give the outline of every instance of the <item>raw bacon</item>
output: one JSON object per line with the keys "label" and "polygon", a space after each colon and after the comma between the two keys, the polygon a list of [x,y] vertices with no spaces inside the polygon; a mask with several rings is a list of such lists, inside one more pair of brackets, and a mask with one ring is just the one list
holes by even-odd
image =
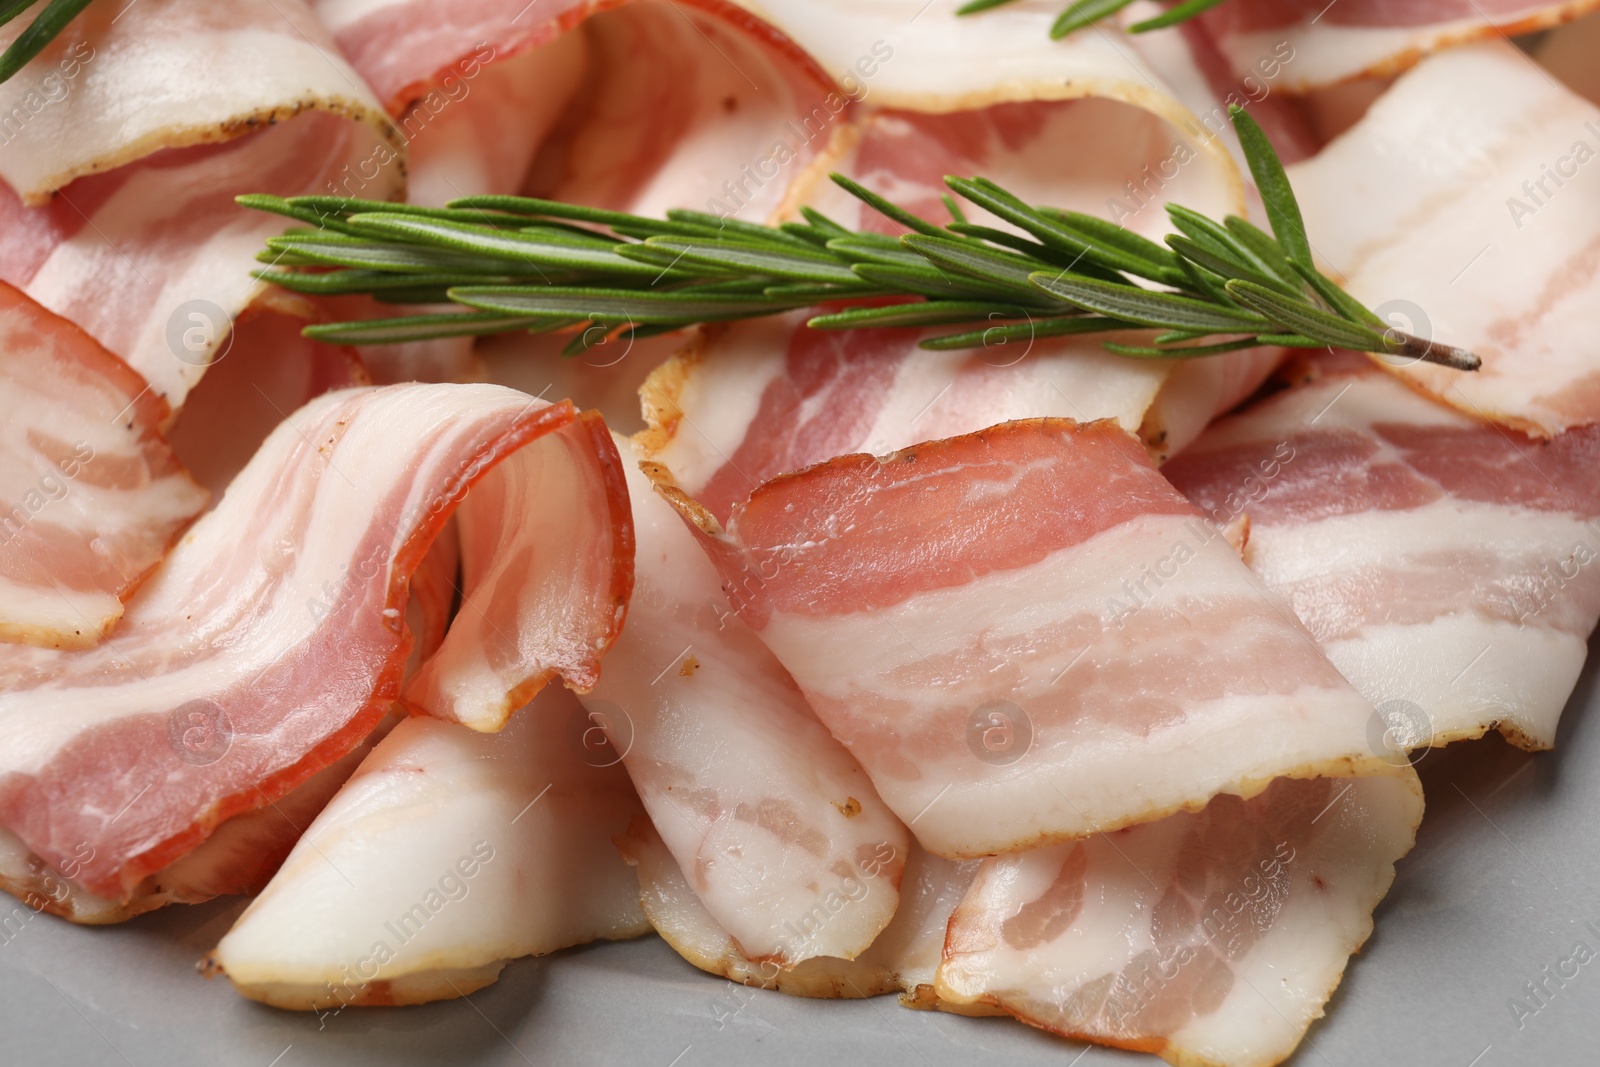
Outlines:
{"label": "raw bacon", "polygon": [[[617,459],[610,440],[592,434],[570,403],[548,405],[510,389],[487,386],[398,386],[330,394],[304,407],[274,432],[214,510],[197,522],[131,602],[114,640],[95,648],[69,652],[0,645],[0,716],[12,737],[0,766],[0,823],[54,870],[75,861],[77,885],[111,901],[125,900],[145,878],[196,848],[225,818],[268,804],[359,743],[397,695],[411,640],[404,624],[408,580],[459,501],[494,465],[525,449],[563,448],[574,438],[602,450],[614,470]],[[626,515],[624,501],[607,497],[621,480],[574,486],[574,499],[546,502],[552,510]],[[611,598],[615,582],[587,590],[575,584],[542,609],[556,615],[587,597]],[[582,641],[584,649],[601,649],[613,639],[620,619],[609,613]],[[598,556],[625,542],[620,532],[591,546]],[[616,558],[612,567],[625,574],[632,560]]]}
{"label": "raw bacon", "polygon": [[[77,178],[117,169],[161,150],[231,140],[253,129],[285,122],[308,110],[349,117],[367,126],[374,137],[394,146],[395,130],[302,0],[239,0],[198,11],[182,0],[141,0],[136,6],[114,9],[101,5],[78,16],[25,68],[0,87],[0,111],[14,120],[5,130],[7,151],[0,158],[0,176],[30,207],[44,204]],[[15,19],[0,30],[0,44],[11,44],[28,24]]]}
{"label": "raw bacon", "polygon": [[1343,277],[1349,292],[1410,333],[1473,350],[1485,361],[1482,370],[1468,374],[1417,361],[1393,370],[1450,405],[1542,437],[1600,420],[1600,371],[1593,366],[1592,313],[1600,287],[1600,170],[1588,163],[1600,152],[1600,108],[1569,92],[1508,43],[1472,45],[1430,57],[1404,76],[1351,128],[1315,158],[1290,168],[1314,251],[1324,265]]}
{"label": "raw bacon", "polygon": [[1346,962],[1372,931],[1372,910],[1393,881],[1395,861],[1411,848],[1422,811],[1421,787],[1408,765],[1392,775],[1351,779],[1278,780],[1251,800],[1219,795],[1201,812],[1179,814],[1115,834],[986,860],[951,919],[936,994],[957,1004],[992,1004],[1035,1026],[1076,1038],[1158,1054],[1173,1064],[1224,1064],[1228,1067],[1271,1067],[1291,1054],[1340,981]]}
{"label": "raw bacon", "polygon": [[0,282],[0,480],[0,641],[59,647],[84,647],[96,644],[123,614],[123,601],[152,570],[184,527],[205,508],[207,496],[177,461],[158,429],[168,410],[138,374],[71,323],[47,311],[15,289]]}
{"label": "raw bacon", "polygon": [[520,448],[508,456],[484,456],[485,472],[456,514],[463,579],[460,610],[439,648],[408,683],[403,698],[408,706],[488,732],[499,730],[513,712],[558,675],[572,688],[586,692],[599,681],[601,658],[621,630],[633,586],[634,543],[627,488],[614,445],[601,417],[590,411],[536,449]]}
{"label": "raw bacon", "polygon": [[[928,334],[914,330],[813,331],[802,325],[809,312],[702,330],[683,353],[657,370],[644,388],[648,452],[672,469],[681,486],[723,519],[732,503],[777,474],[854,451],[884,452],[930,439],[967,433],[1010,419],[1052,416],[1088,421],[1110,417],[1143,436],[1159,458],[1176,452],[1214,416],[1244,398],[1279,361],[1281,350],[1269,349],[1180,364],[1118,358],[1100,348],[1100,339],[1046,338],[1000,342],[974,351],[926,352],[916,346]],[[975,111],[933,115],[904,111],[873,111],[851,129],[851,151],[832,165],[928,219],[945,219],[943,174],[988,174],[1029,200],[1116,218],[1155,237],[1166,231],[1167,219],[1156,204],[1170,194],[1220,214],[1244,211],[1230,162],[1217,169],[1198,155],[1186,155],[1172,128],[1155,116],[1111,100],[1009,103]],[[826,181],[812,181],[792,192],[849,228],[893,229],[886,221]],[[1104,147],[1087,162],[1082,144]],[[1007,225],[974,209],[988,225]]]}
{"label": "raw bacon", "polygon": [[[233,197],[250,191],[294,195],[324,192],[345,173],[371,171],[366,195],[383,200],[403,184],[398,133],[300,0],[254,0],[211,7],[202,15],[177,0],[143,0],[122,10],[89,9],[0,91],[0,111],[9,112],[47,82],[56,98],[12,131],[0,167],[0,277],[80,326],[142,374],[176,413],[210,361],[227,348],[235,318],[262,295],[263,285],[249,276],[264,238],[282,229],[280,220],[236,206]],[[7,41],[24,25],[19,19],[0,32]],[[206,93],[194,93],[195,78],[204,79]]]}
{"label": "raw bacon", "polygon": [[[947,921],[979,868],[978,861],[954,862],[931,855],[913,844],[908,856],[898,858],[905,872],[893,921],[864,952],[852,959],[816,955],[787,967],[769,959],[751,959],[710,914],[652,825],[640,819],[619,842],[627,861],[637,867],[642,907],[653,926],[676,951],[695,966],[746,985],[776,990],[795,996],[836,999],[869,997],[896,991],[908,1007],[936,1007],[933,982],[942,955]],[[820,901],[818,915],[807,922],[826,924],[829,907]],[[847,883],[839,885],[837,893],[859,892],[861,887]],[[980,1008],[970,1014],[993,1014]]]}
{"label": "raw bacon", "polygon": [[500,733],[489,735],[423,717],[407,719],[382,741],[311,825],[272,881],[217,946],[208,961],[246,996],[281,1008],[330,1012],[354,1005],[415,1004],[467,995],[494,981],[508,961],[598,939],[626,939],[648,932],[633,877],[611,843],[642,812],[621,768],[588,764],[574,731],[583,714],[570,693],[547,689]]}
{"label": "raw bacon", "polygon": [[1597,7],[1595,0],[1426,0],[1420,3],[1377,0],[1232,0],[1201,17],[1237,70],[1246,74],[1264,57],[1286,42],[1296,53],[1282,83],[1288,91],[1301,92],[1363,76],[1384,76],[1407,69],[1429,53],[1474,41],[1493,40],[1553,27]]}
{"label": "raw bacon", "polygon": [[[909,838],[904,826],[889,812],[858,763],[820,723],[783,667],[726,604],[717,573],[669,505],[658,497],[634,462],[627,462],[634,523],[639,542],[635,591],[626,631],[605,659],[603,678],[583,699],[597,730],[605,730],[647,808],[712,921],[732,936],[742,955],[784,967],[815,956],[855,957],[868,947],[895,915]],[[625,440],[618,447],[631,460]]]}
{"label": "raw bacon", "polygon": [[1281,602],[1262,591],[1229,545],[1150,465],[1137,440],[1108,421],[1086,425],[1050,419],[1011,423],[881,457],[851,455],[767,482],[734,508],[726,528],[658,473],[660,487],[700,531],[733,603],[794,676],[819,716],[860,760],[885,800],[932,853],[957,858],[991,854],[1112,830],[1201,805],[1221,791],[1253,796],[1275,777],[1379,773],[1388,766],[1366,741],[1371,709],[1336,672]]}
{"label": "raw bacon", "polygon": [[1588,637],[1600,613],[1600,426],[1588,425],[1543,442],[1469,417],[1415,392],[1356,355],[1310,363],[1296,384],[1213,426],[1193,447],[1163,468],[1174,484],[1219,524],[1249,514],[1248,563],[1298,614],[1342,673],[1383,713],[1396,749],[1441,744],[1497,728],[1515,743],[1534,749],[1552,746],[1558,719],[1586,658]]}

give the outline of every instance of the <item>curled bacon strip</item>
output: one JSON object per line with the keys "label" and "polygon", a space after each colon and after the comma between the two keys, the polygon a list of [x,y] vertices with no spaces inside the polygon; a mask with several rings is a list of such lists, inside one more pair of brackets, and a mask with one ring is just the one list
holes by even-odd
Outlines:
{"label": "curled bacon strip", "polygon": [[[411,386],[335,392],[306,405],[273,433],[214,510],[200,520],[139,592],[113,639],[97,648],[65,652],[16,646],[0,646],[0,716],[12,740],[0,762],[0,822],[50,867],[74,866],[73,881],[107,900],[124,899],[146,876],[191,851],[229,816],[270,804],[365,737],[397,694],[411,643],[404,616],[410,579],[440,529],[474,485],[518,452],[588,447],[616,477],[574,481],[561,500],[546,500],[553,514],[582,511],[629,523],[614,446],[567,402],[550,405],[501,386]],[[614,601],[631,587],[631,531],[616,528],[589,548],[607,564],[571,575],[539,608],[552,618],[589,599],[606,606],[570,632],[575,662],[609,645],[622,621]],[[504,674],[509,689],[548,670],[548,664],[530,661]],[[528,608],[517,597],[483,607],[490,613]]]}

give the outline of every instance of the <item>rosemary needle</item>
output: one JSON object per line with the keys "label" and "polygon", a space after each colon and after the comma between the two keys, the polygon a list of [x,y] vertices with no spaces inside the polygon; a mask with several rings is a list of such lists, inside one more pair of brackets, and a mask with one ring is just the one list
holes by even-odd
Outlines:
{"label": "rosemary needle", "polygon": [[951,193],[1016,228],[1009,232],[971,223],[954,197],[945,197],[952,221],[939,227],[837,174],[836,184],[908,232],[898,237],[851,230],[809,208],[802,221],[768,227],[675,209],[661,219],[550,201],[502,196],[464,198],[441,210],[329,197],[241,196],[240,204],[287,217],[299,224],[267,242],[256,277],[310,295],[362,293],[394,305],[454,303],[458,312],[311,326],[306,335],[339,343],[374,344],[521,330],[578,334],[569,355],[609,334],[653,335],[703,323],[760,317],[828,304],[807,322],[816,329],[911,328],[928,331],[920,346],[940,351],[1043,336],[1157,330],[1148,343],[1108,340],[1107,349],[1137,359],[1192,359],[1262,345],[1345,348],[1421,359],[1468,371],[1480,365],[1471,352],[1400,333],[1316,270],[1298,204],[1280,161],[1255,120],[1235,106],[1230,114],[1267,211],[1270,233],[1234,216],[1218,222],[1177,204],[1167,208],[1175,232],[1159,244],[1094,216],[1030,204],[987,179],[945,178]]}

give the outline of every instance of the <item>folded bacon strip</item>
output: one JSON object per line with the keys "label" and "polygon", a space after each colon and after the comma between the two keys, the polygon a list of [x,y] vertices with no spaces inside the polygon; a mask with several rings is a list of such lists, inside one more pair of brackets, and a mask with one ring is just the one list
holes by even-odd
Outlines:
{"label": "folded bacon strip", "polygon": [[1547,442],[1498,428],[1434,402],[1357,357],[1348,354],[1311,363],[1296,384],[1213,426],[1193,447],[1163,468],[1174,484],[1220,524],[1249,515],[1248,563],[1295,610],[1342,673],[1389,719],[1406,748],[1440,744],[1498,729],[1516,744],[1535,749],[1552,746],[1558,719],[1586,658],[1588,637],[1600,615],[1600,477],[1600,425],[1571,430]]}
{"label": "folded bacon strip", "polygon": [[[274,432],[214,510],[197,522],[135,597],[111,642],[74,652],[0,645],[0,716],[11,739],[0,762],[0,822],[53,870],[75,862],[73,882],[104,899],[124,900],[146,879],[191,851],[228,817],[267,805],[359,743],[398,694],[411,640],[404,622],[409,578],[462,498],[493,466],[525,449],[562,450],[575,440],[589,443],[615,471],[615,448],[566,402],[552,406],[500,386],[396,386],[330,394],[304,407]],[[618,515],[627,522],[619,480],[573,485],[568,499],[543,501],[553,513]],[[599,588],[583,588],[584,570],[539,610],[550,621],[590,597],[609,602],[632,561],[618,555]],[[620,618],[608,611],[581,638],[582,649],[599,652],[615,637]],[[620,532],[590,546],[598,556],[626,540]],[[520,598],[491,610],[527,611]],[[546,666],[527,663],[527,678]]]}
{"label": "folded bacon strip", "polygon": [[1287,66],[1282,86],[1289,91],[1302,92],[1359,77],[1390,75],[1410,67],[1426,54],[1472,41],[1491,40],[1548,29],[1600,6],[1591,0],[1433,0],[1400,4],[1388,0],[1229,0],[1201,17],[1241,76],[1251,74],[1262,60],[1287,43],[1295,55]]}
{"label": "folded bacon strip", "polygon": [[734,507],[726,528],[661,475],[661,488],[697,526],[735,606],[794,676],[820,717],[860,760],[885,800],[932,853],[958,858],[1025,848],[1130,825],[1201,805],[1221,791],[1254,796],[1274,777],[1361,774],[1386,769],[1365,738],[1371,708],[1336,672],[1282,603],[1263,591],[1222,537],[1151,467],[1138,441],[1109,422],[1084,425],[1049,419],[1013,423],[879,457],[852,455],[771,480]]}
{"label": "folded bacon strip", "polygon": [[1395,861],[1411,848],[1422,811],[1421,787],[1408,765],[1392,776],[1277,781],[1251,800],[1219,795],[1205,808],[1092,839],[987,859],[952,917],[937,981],[937,996],[959,1004],[989,1004],[1043,1029],[1102,1044],[1157,1053],[1171,1063],[1269,1067],[1291,1054],[1338,984],[1348,959],[1372,933],[1372,910],[1392,883]]}
{"label": "folded bacon strip", "polygon": [[489,735],[419,716],[403,722],[379,744],[308,829],[271,882],[216,947],[208,962],[246,996],[280,1008],[335,1011],[351,1005],[413,1004],[467,995],[493,982],[508,961],[594,940],[637,937],[650,929],[639,907],[636,881],[611,842],[642,812],[621,768],[592,766],[575,737],[583,714],[572,695],[554,687],[543,692],[500,733]]}
{"label": "folded bacon strip", "polygon": [[601,658],[621,630],[633,586],[634,541],[624,474],[608,430],[599,416],[587,411],[567,430],[548,439],[541,447],[483,459],[487,470],[457,512],[462,573],[461,606],[439,648],[408,682],[403,699],[408,706],[491,733],[501,728],[512,713],[556,676],[578,691],[589,691],[599,680]]}
{"label": "folded bacon strip", "polygon": [[[345,174],[371,170],[366,195],[380,200],[396,193],[403,181],[398,133],[301,0],[249,0],[211,7],[201,19],[181,0],[143,0],[116,10],[99,4],[74,20],[36,59],[0,88],[0,113],[23,115],[0,156],[0,277],[82,327],[147,378],[175,411],[231,336],[232,318],[261,297],[263,286],[249,275],[264,238],[282,229],[280,223],[232,202],[241,193],[324,194]],[[17,19],[0,31],[0,42],[12,39],[26,22]]]}
{"label": "folded bacon strip", "polygon": [[1350,293],[1408,332],[1470,349],[1483,357],[1483,369],[1469,375],[1419,361],[1393,370],[1452,406],[1543,437],[1600,420],[1600,371],[1592,364],[1592,311],[1600,291],[1600,261],[1593,249],[1600,236],[1600,169],[1586,165],[1600,150],[1600,108],[1567,90],[1508,43],[1470,45],[1431,57],[1401,78],[1357,123],[1316,157],[1289,169],[1316,257],[1344,279]]}
{"label": "folded bacon strip", "polygon": [[954,862],[931,855],[914,844],[898,855],[887,845],[863,858],[864,871],[841,881],[795,924],[797,928],[825,929],[849,900],[866,898],[873,891],[864,872],[892,863],[904,866],[899,905],[892,921],[864,952],[852,959],[817,955],[786,966],[770,959],[752,959],[713,917],[652,825],[639,819],[619,842],[626,860],[637,868],[641,904],[653,927],[679,954],[699,968],[747,985],[776,990],[792,995],[828,999],[853,999],[897,992],[908,1007],[933,1007],[934,974],[942,957],[946,924],[978,869],[977,861]]}
{"label": "folded bacon strip", "polygon": [[[646,384],[647,452],[671,468],[680,485],[724,520],[732,503],[774,475],[855,451],[883,452],[925,440],[967,433],[1010,419],[1052,416],[1084,420],[1115,418],[1129,431],[1140,431],[1158,456],[1169,455],[1195,436],[1212,417],[1246,396],[1281,358],[1276,348],[1183,363],[1124,359],[1103,351],[1099,338],[1040,338],[1004,341],[972,351],[928,352],[916,346],[928,334],[915,330],[815,331],[801,325],[811,312],[702,330],[684,352],[658,369]],[[875,110],[849,130],[850,150],[829,164],[928,219],[945,220],[943,176],[981,174],[998,180],[1028,200],[1115,218],[1157,237],[1168,226],[1155,198],[1169,195],[1218,214],[1244,211],[1233,166],[1199,154],[1183,133],[1155,114],[1112,99],[1014,102],[946,114]],[[825,180],[815,180],[792,192],[846,227],[893,231],[895,226]],[[1004,228],[1006,223],[971,208],[973,219]],[[1151,178],[1165,166],[1171,179]],[[1086,156],[1085,143],[1101,150]]]}
{"label": "folded bacon strip", "polygon": [[96,643],[123,613],[123,601],[156,564],[184,527],[205,507],[207,496],[177,461],[158,430],[167,408],[138,374],[71,323],[51,313],[11,287],[0,282],[0,464],[0,642],[81,648]]}
{"label": "folded bacon strip", "polygon": [[629,487],[639,541],[635,591],[626,630],[607,656],[600,684],[582,698],[595,724],[608,732],[653,820],[703,906],[746,956],[784,966],[817,956],[856,957],[895,916],[909,835],[879,797],[858,762],[824,728],[781,665],[725,603],[718,574],[670,506],[652,491],[649,482],[630,461]]}

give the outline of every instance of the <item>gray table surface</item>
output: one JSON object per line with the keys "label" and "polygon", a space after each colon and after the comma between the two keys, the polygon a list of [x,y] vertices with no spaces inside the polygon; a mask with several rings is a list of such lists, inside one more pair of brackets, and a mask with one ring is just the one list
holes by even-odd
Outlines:
{"label": "gray table surface", "polygon": [[[225,983],[199,978],[192,965],[226,930],[244,903],[225,899],[201,907],[167,909],[112,928],[79,928],[43,915],[0,945],[0,1065],[287,1067],[303,1065],[552,1065],[621,1064],[656,1067],[859,1063],[920,1065],[1047,1064],[1070,1066],[1157,1064],[1156,1058],[1077,1045],[1002,1019],[972,1019],[900,1009],[892,998],[847,1002],[806,1001],[740,987],[692,969],[657,938],[583,948],[508,965],[499,983],[463,1001],[400,1009],[352,1009],[327,1017],[281,1012],[242,1000]],[[1593,656],[1562,722],[1557,751],[1530,757],[1492,739],[1428,753],[1418,766],[1427,787],[1428,808],[1415,851],[1403,860],[1393,889],[1378,910],[1376,932],[1292,1063],[1344,1067],[1397,1063],[1469,1067],[1600,1064],[1600,955],[1519,1020],[1509,1002],[1535,980],[1583,941],[1599,954],[1600,888],[1600,706]]]}

